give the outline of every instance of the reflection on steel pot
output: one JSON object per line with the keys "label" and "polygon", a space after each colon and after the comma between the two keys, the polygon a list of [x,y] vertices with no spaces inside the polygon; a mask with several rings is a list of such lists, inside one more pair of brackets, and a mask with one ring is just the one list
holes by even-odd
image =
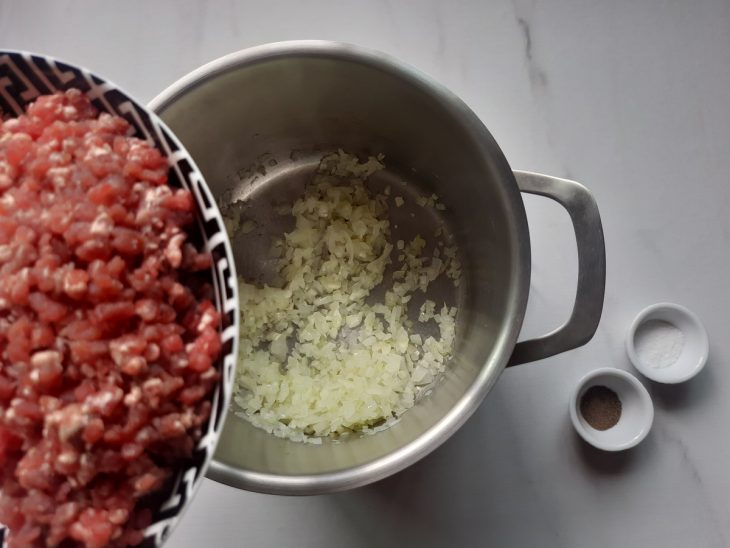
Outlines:
{"label": "reflection on steel pot", "polygon": [[[394,426],[376,434],[316,446],[280,439],[256,428],[230,411],[208,477],[236,487],[277,494],[308,494],[330,492],[360,486],[388,476],[426,455],[453,434],[480,404],[506,366],[537,360],[583,345],[593,336],[601,316],[605,277],[604,243],[599,213],[590,193],[579,183],[526,172],[513,172],[487,129],[460,99],[421,73],[385,55],[338,43],[305,41],[271,44],[228,55],[191,73],[160,94],[151,104],[191,152],[217,197],[248,199],[265,233],[280,234],[282,229],[271,204],[296,197],[324,152],[339,148],[358,154],[385,153],[387,169],[378,175],[398,192],[435,192],[447,206],[444,218],[456,240],[463,265],[463,278],[457,294],[449,295],[459,306],[455,355],[441,382]],[[528,228],[520,191],[542,195],[560,202],[570,214],[577,238],[579,271],[575,308],[567,324],[546,336],[516,344],[526,307],[530,277],[530,248]],[[266,248],[236,249],[239,272],[253,273],[265,270]],[[407,219],[426,231],[436,219]]]}

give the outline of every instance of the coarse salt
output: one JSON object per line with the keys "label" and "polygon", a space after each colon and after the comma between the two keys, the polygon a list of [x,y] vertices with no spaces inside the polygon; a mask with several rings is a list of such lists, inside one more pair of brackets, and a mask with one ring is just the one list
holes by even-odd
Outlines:
{"label": "coarse salt", "polygon": [[635,334],[634,343],[638,357],[645,364],[653,368],[663,368],[673,365],[679,358],[682,353],[684,345],[684,335],[681,330],[669,322],[658,320],[649,320],[638,327]]}

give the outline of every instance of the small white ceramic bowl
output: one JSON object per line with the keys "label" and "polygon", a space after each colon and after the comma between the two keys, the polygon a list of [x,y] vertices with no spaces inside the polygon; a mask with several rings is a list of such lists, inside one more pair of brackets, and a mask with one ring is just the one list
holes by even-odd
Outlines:
{"label": "small white ceramic bowl", "polygon": [[[652,426],[654,413],[653,403],[645,387],[631,374],[623,370],[612,368],[601,368],[587,374],[577,384],[570,398],[570,416],[574,427],[580,436],[588,443],[599,449],[607,451],[621,451],[635,446],[645,438]],[[599,430],[592,427],[581,414],[580,408],[581,400],[588,389],[595,386],[603,386],[615,392],[622,404],[621,415],[617,424],[606,430]]]}
{"label": "small white ceramic bowl", "polygon": [[[682,306],[670,303],[659,303],[650,306],[641,311],[633,321],[627,334],[626,343],[626,350],[629,358],[636,369],[648,378],[657,382],[671,384],[683,382],[693,377],[702,370],[707,360],[709,352],[709,345],[707,332],[701,321],[693,312]],[[638,354],[635,344],[637,331],[643,325],[652,320],[665,321],[682,331],[684,339],[682,351],[678,358],[673,364],[662,367],[654,367],[650,364],[643,361]]]}

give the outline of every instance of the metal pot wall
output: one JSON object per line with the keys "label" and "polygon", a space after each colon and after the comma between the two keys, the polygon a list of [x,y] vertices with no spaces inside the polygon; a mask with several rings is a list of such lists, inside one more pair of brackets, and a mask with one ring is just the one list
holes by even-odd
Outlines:
{"label": "metal pot wall", "polygon": [[[178,136],[195,159],[216,197],[249,199],[260,224],[271,234],[285,229],[275,217],[270,204],[296,195],[315,168],[322,152],[340,148],[359,154],[384,153],[388,168],[374,184],[393,184],[400,193],[435,192],[448,207],[443,219],[402,220],[412,230],[428,228],[429,223],[445,221],[457,245],[463,265],[463,281],[458,290],[444,290],[444,296],[459,306],[455,355],[440,383],[395,425],[379,433],[317,446],[281,439],[256,428],[230,411],[208,477],[235,487],[276,494],[315,494],[357,487],[391,475],[426,455],[453,434],[479,406],[505,367],[545,358],[584,344],[594,335],[601,315],[605,277],[605,252],[599,212],[590,193],[579,183],[532,173],[512,171],[496,142],[475,114],[456,96],[420,72],[385,55],[344,44],[318,41],[274,43],[231,54],[201,67],[163,91],[150,105]],[[530,241],[521,192],[537,194],[559,201],[571,215],[577,240],[579,272],[575,306],[568,323],[544,337],[516,344],[526,308],[530,278]],[[247,246],[234,246],[238,270],[246,275],[266,271],[265,246],[252,241]]]}

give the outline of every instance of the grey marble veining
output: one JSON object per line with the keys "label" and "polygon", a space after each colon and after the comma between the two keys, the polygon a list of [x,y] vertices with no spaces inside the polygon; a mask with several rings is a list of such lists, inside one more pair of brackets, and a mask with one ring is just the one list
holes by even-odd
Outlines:
{"label": "grey marble veining", "polygon": [[[90,67],[145,101],[188,71],[222,54],[264,42],[302,38],[343,40],[389,52],[431,74],[461,96],[487,124],[513,166],[574,178],[593,190],[602,213],[606,237],[608,270],[605,313],[596,337],[585,348],[506,372],[478,412],[452,439],[420,463],[387,480],[353,492],[312,498],[285,498],[246,493],[207,481],[170,542],[171,547],[441,547],[512,546],[522,547],[723,546],[730,544],[730,439],[725,435],[730,417],[730,337],[728,274],[730,267],[730,155],[730,3],[722,0],[689,2],[482,1],[348,0],[270,1],[129,1],[122,4],[27,0],[23,2],[0,1],[0,46],[48,53]],[[622,454],[604,454],[583,444],[572,431],[567,414],[568,395],[580,376],[599,366],[630,368],[623,349],[625,329],[640,308],[660,300],[676,301],[694,310],[704,320],[710,335],[711,359],[703,373],[688,384],[671,388],[646,382],[656,407],[655,427],[641,446]],[[567,216],[554,203],[526,196],[533,251],[533,280],[523,337],[539,335],[560,323],[570,313],[576,277],[575,246]]]}

